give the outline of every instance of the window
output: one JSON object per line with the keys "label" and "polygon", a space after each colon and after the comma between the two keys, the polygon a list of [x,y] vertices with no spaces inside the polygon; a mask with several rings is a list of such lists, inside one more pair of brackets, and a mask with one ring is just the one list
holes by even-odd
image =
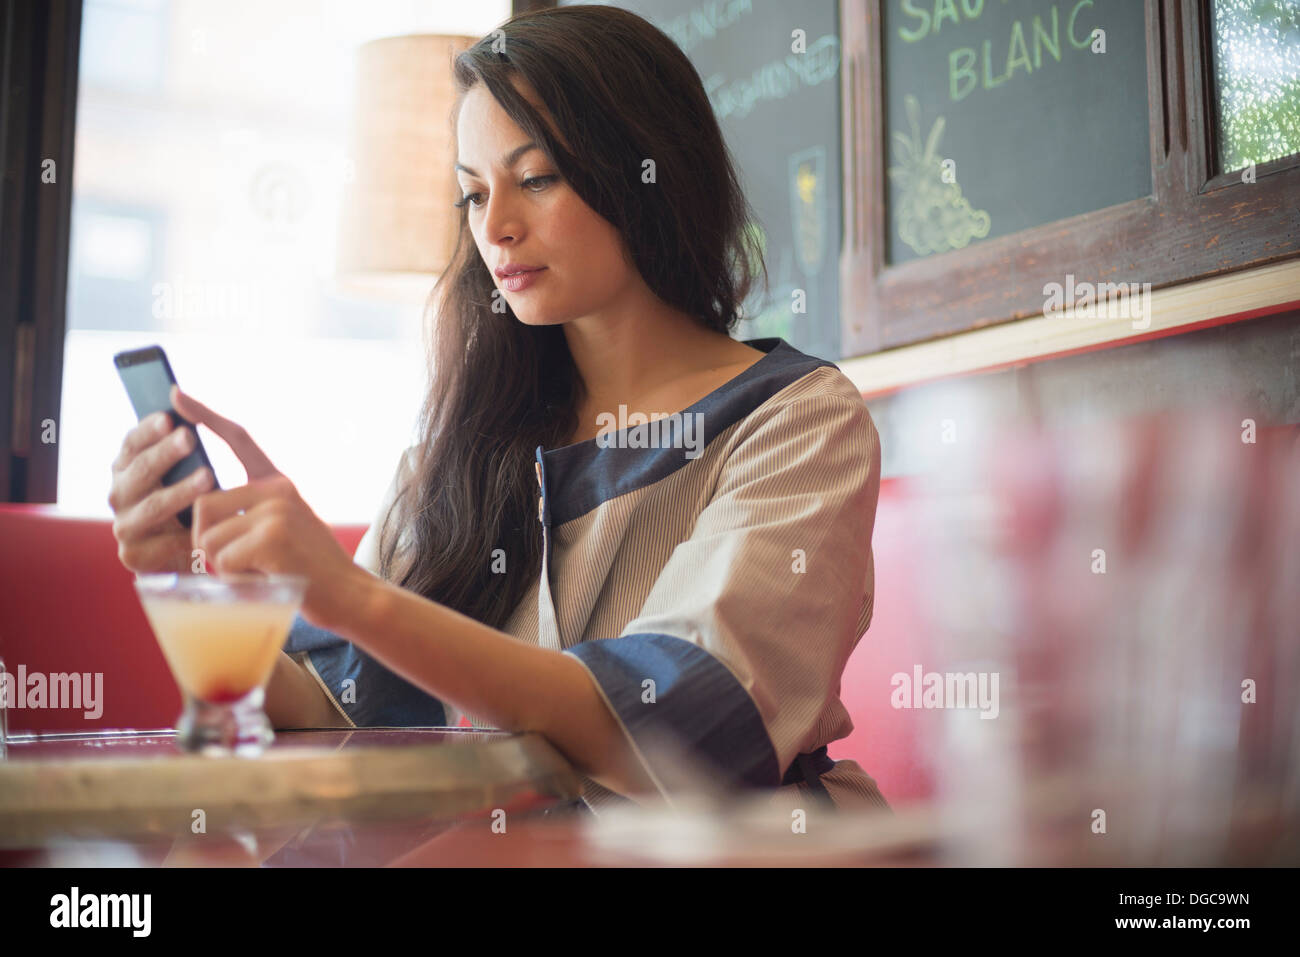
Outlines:
{"label": "window", "polygon": [[1213,21],[1216,98],[1221,136],[1217,147],[1221,169],[1238,170],[1300,152],[1300,5],[1291,0],[1213,0]]}
{"label": "window", "polygon": [[72,243],[69,259],[70,271],[70,292],[67,311],[69,326],[76,329],[115,330],[141,333],[162,328],[153,311],[152,287],[161,267],[161,254],[165,241],[164,212],[157,207],[107,204],[87,197],[73,206]]}
{"label": "window", "polygon": [[[414,426],[427,382],[420,339],[423,296],[389,302],[348,293],[335,281],[334,262],[341,198],[350,167],[348,157],[355,48],[373,38],[418,32],[482,36],[511,14],[508,0],[474,4],[333,0],[87,0],[82,19],[59,460],[58,503],[82,514],[106,514],[111,463],[135,418],[110,359],[116,352],[157,342],[165,348],[182,388],[244,426],[322,517],[331,522],[370,522],[402,450],[415,441]],[[224,443],[204,430],[202,434],[222,487],[242,485],[243,469]]]}
{"label": "window", "polygon": [[166,0],[89,0],[84,7],[82,29],[83,42],[80,59],[82,83],[99,88],[157,94],[163,87],[166,66],[168,18]]}

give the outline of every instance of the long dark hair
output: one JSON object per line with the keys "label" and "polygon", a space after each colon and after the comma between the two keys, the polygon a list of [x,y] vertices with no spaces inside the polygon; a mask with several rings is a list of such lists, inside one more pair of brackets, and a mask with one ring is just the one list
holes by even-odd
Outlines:
{"label": "long dark hair", "polygon": [[[660,299],[715,331],[731,333],[760,268],[767,282],[760,249],[749,230],[750,210],[700,78],[689,60],[670,38],[636,14],[614,7],[591,5],[548,9],[517,15],[454,59],[458,95],[451,127],[467,92],[480,82],[547,156],[584,202],[618,229],[643,280]],[[495,284],[473,241],[465,211],[450,264],[432,291],[428,346],[430,386],[419,420],[419,444],[381,529],[380,577],[498,629],[507,621],[540,572],[542,544],[534,463],[536,446],[558,447],[573,434],[584,387],[560,325],[532,326],[492,307]],[[560,137],[510,83],[513,75],[524,79],[545,105]],[[654,159],[657,183],[642,183],[643,161]]]}

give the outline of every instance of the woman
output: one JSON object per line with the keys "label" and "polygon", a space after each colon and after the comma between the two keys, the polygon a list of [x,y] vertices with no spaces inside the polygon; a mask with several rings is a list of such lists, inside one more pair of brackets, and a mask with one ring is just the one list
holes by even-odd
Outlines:
{"label": "woman", "polygon": [[[435,290],[430,390],[420,418],[421,443],[404,453],[375,522],[352,560],[243,430],[177,390],[172,401],[182,418],[207,425],[233,448],[249,472],[249,484],[229,491],[159,486],[158,479],[182,453],[144,423],[129,434],[114,470],[115,529],[123,563],[137,572],[187,567],[190,547],[201,548],[215,572],[298,573],[311,580],[300,618],[268,688],[268,712],[277,727],[454,724],[462,713],[480,725],[542,732],[584,774],[587,806],[677,793],[693,784],[769,788],[789,807],[827,796],[838,807],[887,808],[873,781],[852,761],[831,762],[825,747],[853,727],[837,695],[844,663],[870,620],[874,580],[870,542],[879,483],[879,437],[857,389],[833,364],[806,356],[777,338],[741,343],[729,337],[762,259],[746,238],[747,204],[697,72],[673,42],[643,19],[616,7],[555,8],[514,18],[455,60],[459,98],[453,117],[463,220],[454,259]],[[188,535],[171,516],[192,501],[195,521]]]}

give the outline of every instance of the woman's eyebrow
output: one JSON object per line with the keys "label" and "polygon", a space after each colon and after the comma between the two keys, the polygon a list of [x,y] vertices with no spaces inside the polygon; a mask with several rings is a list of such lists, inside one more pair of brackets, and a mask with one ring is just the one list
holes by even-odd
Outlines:
{"label": "woman's eyebrow", "polygon": [[[530,141],[517,147],[505,156],[501,162],[501,166],[506,169],[512,168],[522,156],[531,150],[539,148],[535,142]],[[479,176],[477,172],[458,162],[454,166],[455,170],[463,171],[472,176]]]}

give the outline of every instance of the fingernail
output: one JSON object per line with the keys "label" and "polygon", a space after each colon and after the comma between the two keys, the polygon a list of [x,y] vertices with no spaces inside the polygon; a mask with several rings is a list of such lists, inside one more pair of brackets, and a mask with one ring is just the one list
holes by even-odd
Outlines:
{"label": "fingernail", "polygon": [[176,443],[181,450],[189,450],[192,446],[192,440],[191,435],[188,429],[183,429],[178,432]]}
{"label": "fingernail", "polygon": [[161,434],[166,431],[169,418],[165,413],[159,412],[154,415],[152,421],[152,427],[155,432]]}

